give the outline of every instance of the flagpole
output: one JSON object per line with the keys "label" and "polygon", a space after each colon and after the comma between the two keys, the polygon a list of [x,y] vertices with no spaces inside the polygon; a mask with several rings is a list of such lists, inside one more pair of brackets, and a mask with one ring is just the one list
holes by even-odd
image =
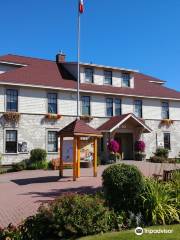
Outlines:
{"label": "flagpole", "polygon": [[80,96],[79,92],[80,80],[80,17],[79,4],[79,0],[78,1],[78,24],[77,39],[77,69],[78,67],[77,72],[77,119],[79,119],[80,115],[79,108]]}

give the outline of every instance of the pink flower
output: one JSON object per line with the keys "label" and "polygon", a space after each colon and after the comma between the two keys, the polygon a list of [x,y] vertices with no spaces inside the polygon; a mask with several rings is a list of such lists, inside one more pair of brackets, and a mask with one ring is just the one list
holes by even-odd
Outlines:
{"label": "pink flower", "polygon": [[120,147],[119,143],[115,140],[109,140],[111,141],[107,144],[109,145],[107,146],[109,151],[112,152],[117,153],[119,151]]}
{"label": "pink flower", "polygon": [[144,141],[138,140],[140,141],[136,141],[135,144],[135,151],[140,152],[144,152],[145,150],[145,145]]}

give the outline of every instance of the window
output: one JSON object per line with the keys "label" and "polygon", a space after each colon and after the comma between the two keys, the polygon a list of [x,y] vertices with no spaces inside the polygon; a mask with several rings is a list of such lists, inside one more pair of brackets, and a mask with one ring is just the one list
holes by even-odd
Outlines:
{"label": "window", "polygon": [[110,71],[104,71],[104,84],[107,85],[112,85],[112,72]]}
{"label": "window", "polygon": [[107,98],[106,101],[106,115],[109,116],[113,116],[113,99],[111,98]]}
{"label": "window", "polygon": [[57,132],[55,131],[48,131],[48,152],[58,152],[58,139]]}
{"label": "window", "polygon": [[19,111],[18,110],[18,90],[12,89],[7,89],[6,92],[6,111],[15,112]]}
{"label": "window", "polygon": [[88,96],[82,96],[81,98],[82,110],[81,108],[82,115],[88,115],[89,117],[90,113],[90,97]]}
{"label": "window", "polygon": [[85,82],[89,83],[93,83],[93,69],[91,68],[85,68]]}
{"label": "window", "polygon": [[122,86],[125,87],[130,87],[130,74],[126,73],[123,73],[122,76]]}
{"label": "window", "polygon": [[121,115],[121,99],[115,99],[115,115],[117,116]]}
{"label": "window", "polygon": [[5,152],[8,153],[17,153],[17,131],[15,130],[6,130],[5,148]]}
{"label": "window", "polygon": [[169,119],[169,103],[167,102],[162,102],[162,118],[165,119]]}
{"label": "window", "polygon": [[134,103],[134,113],[136,116],[137,117],[142,118],[142,100],[135,100]]}
{"label": "window", "polygon": [[57,94],[55,93],[48,93],[48,113],[57,114]]}
{"label": "window", "polygon": [[164,148],[170,150],[171,149],[170,138],[170,133],[164,133]]}

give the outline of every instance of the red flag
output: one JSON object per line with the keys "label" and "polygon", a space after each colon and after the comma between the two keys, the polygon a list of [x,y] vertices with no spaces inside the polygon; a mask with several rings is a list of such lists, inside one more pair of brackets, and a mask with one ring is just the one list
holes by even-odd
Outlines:
{"label": "red flag", "polygon": [[84,12],[84,5],[83,0],[79,0],[79,12],[82,13]]}

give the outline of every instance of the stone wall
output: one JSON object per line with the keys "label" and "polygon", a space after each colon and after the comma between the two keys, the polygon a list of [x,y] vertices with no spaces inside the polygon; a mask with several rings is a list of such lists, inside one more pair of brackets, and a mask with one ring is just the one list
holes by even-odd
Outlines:
{"label": "stone wall", "polygon": [[[19,123],[15,125],[12,125],[4,122],[2,115],[0,115],[0,151],[3,155],[2,164],[11,164],[14,162],[18,162],[29,157],[29,153],[5,154],[5,129],[16,129],[18,132],[18,142],[27,142],[28,148],[28,152],[33,149],[38,147],[40,148],[47,149],[47,130],[56,130],[58,131],[67,125],[75,119],[75,117],[63,116],[60,120],[56,121],[45,120],[43,113],[42,115],[28,114],[21,114],[21,117]],[[157,142],[163,142],[163,132],[171,132],[171,150],[169,156],[172,157],[176,157],[180,151],[180,121],[175,121],[169,128],[160,126],[160,120],[146,120],[146,124],[153,130],[151,133],[142,134],[141,139],[145,141],[146,147],[147,158],[149,158],[152,154],[156,150]],[[89,123],[92,127],[96,128],[103,124],[109,118],[95,118]],[[48,153],[48,159],[56,158],[59,155],[56,153]]]}

